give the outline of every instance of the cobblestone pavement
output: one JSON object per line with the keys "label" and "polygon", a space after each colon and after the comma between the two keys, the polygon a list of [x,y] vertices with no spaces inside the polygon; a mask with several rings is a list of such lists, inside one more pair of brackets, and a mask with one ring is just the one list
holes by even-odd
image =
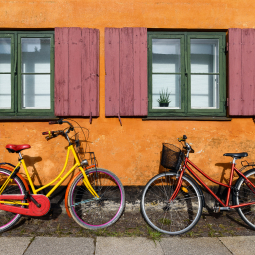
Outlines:
{"label": "cobblestone pavement", "polygon": [[[171,237],[154,231],[146,224],[137,207],[134,211],[126,211],[114,225],[107,228],[95,231],[90,231],[79,226],[73,219],[68,217],[64,207],[55,207],[45,216],[40,218],[28,217],[23,216],[19,222],[11,229],[1,234],[0,237],[16,237],[14,236],[25,237],[45,236],[64,237],[68,236],[73,237],[91,237],[93,238],[97,236],[126,237],[145,237],[153,239],[157,239]],[[249,228],[241,219],[238,214],[234,211],[215,214],[210,213],[210,214],[205,211],[196,226],[189,232],[181,236],[184,237],[214,237],[237,236],[255,236],[255,231]]]}

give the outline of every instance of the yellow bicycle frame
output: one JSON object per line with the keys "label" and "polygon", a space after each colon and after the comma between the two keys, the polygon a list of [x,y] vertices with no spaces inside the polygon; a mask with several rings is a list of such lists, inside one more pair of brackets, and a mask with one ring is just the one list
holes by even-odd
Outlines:
{"label": "yellow bicycle frame", "polygon": [[[90,192],[93,196],[99,198],[98,194],[96,192],[91,185],[84,170],[80,164],[80,161],[72,144],[68,146],[67,154],[65,164],[62,170],[56,178],[52,181],[46,185],[43,186],[37,189],[35,189],[34,185],[31,179],[26,166],[24,159],[22,158],[17,165],[14,170],[21,166],[22,165],[32,190],[33,194],[37,194],[40,191],[46,188],[58,180],[59,180],[59,182],[55,184],[53,188],[47,193],[46,197],[50,197],[50,196],[65,180],[78,166],[84,177],[83,181],[86,187]],[[76,163],[73,166],[62,178],[62,175],[66,169],[69,157],[70,151],[72,152]],[[11,175],[10,175],[2,186],[0,190],[1,195],[3,191],[11,180]],[[0,203],[8,203],[8,204],[12,203],[23,205],[28,205],[28,203],[24,203],[16,201],[12,201],[12,202],[8,201],[0,201]]]}

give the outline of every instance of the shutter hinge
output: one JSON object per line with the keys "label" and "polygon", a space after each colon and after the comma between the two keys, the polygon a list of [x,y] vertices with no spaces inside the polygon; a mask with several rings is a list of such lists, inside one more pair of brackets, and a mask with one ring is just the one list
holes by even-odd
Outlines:
{"label": "shutter hinge", "polygon": [[122,123],[121,118],[119,113],[118,112],[118,116],[121,127],[122,125]]}
{"label": "shutter hinge", "polygon": [[92,112],[90,112],[90,124],[92,124]]}
{"label": "shutter hinge", "polygon": [[226,109],[229,105],[229,100],[228,97],[225,103],[225,104]]}
{"label": "shutter hinge", "polygon": [[225,48],[225,54],[227,54],[229,50],[229,46],[228,41]]}

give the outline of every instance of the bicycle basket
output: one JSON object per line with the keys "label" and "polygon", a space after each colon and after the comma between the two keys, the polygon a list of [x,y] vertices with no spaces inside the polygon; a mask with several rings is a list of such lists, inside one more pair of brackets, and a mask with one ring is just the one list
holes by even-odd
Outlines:
{"label": "bicycle basket", "polygon": [[165,168],[173,170],[179,170],[180,165],[182,161],[181,153],[182,155],[181,149],[171,144],[165,143],[163,143],[161,165]]}

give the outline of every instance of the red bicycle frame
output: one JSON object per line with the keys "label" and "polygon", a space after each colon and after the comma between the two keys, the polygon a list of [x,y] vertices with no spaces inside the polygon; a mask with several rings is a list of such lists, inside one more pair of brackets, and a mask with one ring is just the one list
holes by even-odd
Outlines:
{"label": "red bicycle frame", "polygon": [[[245,180],[247,185],[252,191],[255,195],[255,185],[248,180],[235,166],[235,163],[232,163],[232,168],[231,168],[229,184],[225,184],[217,181],[211,178],[207,175],[193,163],[190,161],[188,157],[186,157],[185,160],[184,164],[180,173],[179,179],[175,191],[171,197],[169,201],[174,200],[177,195],[181,187],[182,183],[182,177],[186,168],[190,172],[201,185],[205,187],[212,196],[224,207],[229,207],[230,209],[255,204],[255,202],[245,203],[237,205],[233,205],[229,206],[229,200],[232,187],[232,185],[234,170],[240,176],[242,176]],[[207,186],[198,176],[190,167],[188,164],[189,164],[202,174],[205,177],[211,181],[219,185],[223,186],[227,188],[227,196],[226,203],[225,203]],[[251,185],[252,187],[248,186]]]}

